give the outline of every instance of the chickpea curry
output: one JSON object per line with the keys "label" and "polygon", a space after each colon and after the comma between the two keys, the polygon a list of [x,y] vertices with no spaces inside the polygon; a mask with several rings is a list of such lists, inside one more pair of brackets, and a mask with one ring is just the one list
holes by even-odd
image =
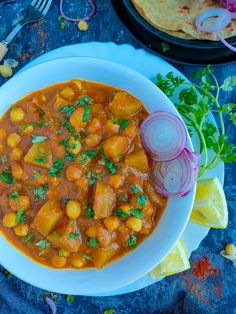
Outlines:
{"label": "chickpea curry", "polygon": [[37,262],[53,268],[72,268],[81,269],[93,267],[100,268],[129,252],[138,246],[152,231],[158,222],[167,204],[167,199],[156,192],[150,175],[149,160],[139,136],[139,127],[148,114],[142,103],[128,92],[103,84],[75,79],[68,82],[56,84],[30,94],[13,105],[1,118],[0,127],[0,233],[18,249]]}

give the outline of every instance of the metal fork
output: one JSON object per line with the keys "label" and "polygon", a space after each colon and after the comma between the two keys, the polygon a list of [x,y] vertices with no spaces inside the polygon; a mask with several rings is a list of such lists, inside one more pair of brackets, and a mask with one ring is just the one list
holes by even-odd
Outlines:
{"label": "metal fork", "polygon": [[26,9],[26,12],[24,17],[15,27],[12,31],[6,38],[6,39],[1,42],[0,43],[0,61],[3,61],[2,60],[8,51],[7,47],[21,29],[24,26],[29,23],[39,21],[45,17],[48,12],[53,0],[32,0],[31,2]]}

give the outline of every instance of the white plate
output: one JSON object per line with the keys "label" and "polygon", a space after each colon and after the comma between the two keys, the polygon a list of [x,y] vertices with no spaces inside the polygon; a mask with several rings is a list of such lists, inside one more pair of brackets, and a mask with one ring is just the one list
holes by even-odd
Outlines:
{"label": "white plate", "polygon": [[[170,71],[173,71],[175,75],[179,75],[184,77],[182,74],[169,64],[164,61],[160,58],[150,54],[142,49],[137,50],[129,45],[122,45],[118,46],[112,43],[96,43],[79,44],[60,48],[38,58],[25,67],[23,70],[35,64],[48,60],[52,60],[56,58],[74,56],[84,56],[97,57],[117,62],[128,66],[138,71],[150,79],[154,81],[157,72],[164,75]],[[189,255],[197,248],[202,240],[207,234],[209,229],[188,223],[187,227],[182,235],[181,239],[184,243]],[[152,284],[158,280],[154,281],[150,279],[148,275],[147,275],[132,283],[119,289],[99,294],[100,296],[122,294],[138,290]],[[208,173],[206,177],[217,176],[223,184],[224,174],[224,167],[222,163],[212,173]],[[42,287],[48,290],[58,291],[58,289],[50,289],[51,284],[46,286],[45,283]],[[23,280],[33,283],[30,279],[27,280],[28,276],[23,278],[20,276]],[[76,290],[70,289],[71,294],[76,294]],[[39,286],[38,282],[32,284]],[[68,291],[64,291],[65,293],[69,293]],[[16,274],[14,270],[12,272]]]}

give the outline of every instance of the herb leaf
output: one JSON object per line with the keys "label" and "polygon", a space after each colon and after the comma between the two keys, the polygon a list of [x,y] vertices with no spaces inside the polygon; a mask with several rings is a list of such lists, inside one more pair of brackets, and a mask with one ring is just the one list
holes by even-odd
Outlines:
{"label": "herb leaf", "polygon": [[1,173],[0,171],[0,180],[8,184],[12,184],[16,183],[16,179],[14,178],[10,169],[4,169],[4,171],[3,169]]}
{"label": "herb leaf", "polygon": [[39,247],[41,247],[45,249],[50,248],[51,247],[51,243],[44,239],[42,239],[35,244],[35,245]]}
{"label": "herb leaf", "polygon": [[91,117],[91,112],[92,106],[86,106],[83,114],[83,119],[82,117],[83,122],[85,122],[89,121],[89,120]]}
{"label": "herb leaf", "polygon": [[117,171],[114,165],[110,159],[106,157],[105,153],[104,152],[103,147],[101,147],[100,151],[101,149],[101,152],[102,158],[105,163],[106,168],[108,169],[111,174],[115,174]]}
{"label": "herb leaf", "polygon": [[85,213],[87,218],[93,218],[94,217],[94,213],[93,208],[91,203],[90,203],[86,206],[85,211]]}
{"label": "herb leaf", "polygon": [[41,177],[40,176],[40,172],[39,171],[37,172],[32,173],[32,177],[37,178]]}
{"label": "herb leaf", "polygon": [[120,125],[120,129],[122,130],[126,129],[129,124],[129,120],[125,119],[119,119],[118,121]]}
{"label": "herb leaf", "polygon": [[22,240],[24,243],[29,244],[27,243],[32,243],[35,238],[35,234],[32,232],[30,232],[30,233],[23,237]]}
{"label": "herb leaf", "polygon": [[35,156],[34,161],[40,164],[44,164],[46,160],[46,156],[42,156],[44,155],[36,157]]}
{"label": "herb leaf", "polygon": [[87,243],[90,247],[95,248],[97,248],[99,245],[98,238],[96,237],[91,237],[87,239]]}
{"label": "herb leaf", "polygon": [[80,234],[81,234],[79,230],[75,233],[73,232],[67,234],[67,239],[79,240],[78,239]]}
{"label": "herb leaf", "polygon": [[142,208],[146,205],[147,201],[147,196],[144,194],[142,194],[136,197],[137,204],[138,203],[140,208]]}
{"label": "herb leaf", "polygon": [[142,213],[140,209],[130,209],[129,211],[131,215],[136,217],[141,220],[145,219],[144,218]]}
{"label": "herb leaf", "polygon": [[132,234],[129,238],[126,243],[126,246],[129,248],[136,248],[137,244],[137,240],[138,240],[136,235],[134,234]]}
{"label": "herb leaf", "polygon": [[70,161],[72,161],[76,160],[77,156],[71,153],[65,152],[65,158]]}
{"label": "herb leaf", "polygon": [[126,213],[119,208],[118,208],[114,211],[114,215],[117,217],[126,218],[130,215]]}
{"label": "herb leaf", "polygon": [[64,161],[60,159],[56,159],[53,164],[53,166],[49,168],[47,172],[49,176],[57,177],[61,176],[62,171],[64,168]]}
{"label": "herb leaf", "polygon": [[19,195],[17,191],[13,191],[9,196],[9,199],[13,199],[16,203],[19,203]]}
{"label": "herb leaf", "polygon": [[38,199],[45,200],[46,198],[46,191],[48,190],[48,186],[49,185],[45,184],[37,188],[34,188],[33,191],[35,198]]}
{"label": "herb leaf", "polygon": [[48,138],[49,137],[45,136],[32,135],[32,142],[33,144],[43,142],[48,139]]}
{"label": "herb leaf", "polygon": [[24,214],[25,208],[20,208],[17,212],[15,222],[17,224],[19,224],[26,221],[26,216]]}

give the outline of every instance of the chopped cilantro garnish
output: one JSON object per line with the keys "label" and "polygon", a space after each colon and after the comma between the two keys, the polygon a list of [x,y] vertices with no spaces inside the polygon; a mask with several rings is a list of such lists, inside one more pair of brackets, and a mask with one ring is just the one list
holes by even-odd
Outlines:
{"label": "chopped cilantro garnish", "polygon": [[14,178],[10,169],[4,169],[4,171],[3,169],[1,173],[0,171],[0,180],[8,184],[12,184],[16,183],[16,179]]}
{"label": "chopped cilantro garnish", "polygon": [[62,130],[58,129],[60,130],[56,130],[55,133],[58,135],[62,133]]}
{"label": "chopped cilantro garnish", "polygon": [[53,166],[49,168],[47,172],[49,176],[57,177],[61,176],[62,171],[64,168],[64,161],[60,159],[56,159],[53,164]]}
{"label": "chopped cilantro garnish", "polygon": [[32,243],[35,238],[35,234],[32,232],[30,232],[30,233],[23,237],[22,240],[24,243],[29,244],[27,243]]}
{"label": "chopped cilantro garnish", "polygon": [[46,184],[41,185],[40,187],[36,188],[33,189],[33,192],[36,199],[40,199],[45,200],[46,198],[46,192],[48,189],[48,185]]}
{"label": "chopped cilantro garnish", "polygon": [[48,138],[49,137],[45,136],[32,135],[32,142],[33,144],[43,142],[48,139]]}
{"label": "chopped cilantro garnish", "polygon": [[65,117],[67,118],[65,119],[69,119],[72,113],[76,110],[75,106],[71,105],[66,105],[68,106],[62,106],[64,107],[60,108],[60,112],[66,113]]}
{"label": "chopped cilantro garnish", "polygon": [[91,117],[91,112],[92,106],[86,106],[83,114],[83,119],[82,117],[83,122],[85,122],[89,121],[89,120]]}
{"label": "chopped cilantro garnish", "polygon": [[89,203],[85,208],[86,217],[89,218],[93,218],[94,217],[94,213],[93,208],[91,203]]}
{"label": "chopped cilantro garnish", "polygon": [[126,218],[130,215],[126,213],[119,208],[118,208],[114,211],[114,215],[117,217]]}
{"label": "chopped cilantro garnish", "polygon": [[101,152],[102,158],[105,163],[106,168],[108,169],[111,174],[114,174],[118,171],[115,168],[114,164],[112,162],[109,158],[107,158],[104,152],[103,147],[101,147],[100,151],[101,149]]}
{"label": "chopped cilantro garnish", "polygon": [[64,21],[60,23],[60,27],[63,31],[64,30],[66,26],[66,22]]}
{"label": "chopped cilantro garnish", "polygon": [[24,214],[25,208],[20,208],[17,212],[16,216],[15,223],[18,224],[22,223],[26,221],[26,216]]}
{"label": "chopped cilantro garnish", "polygon": [[137,244],[137,236],[134,234],[132,234],[129,238],[126,243],[126,246],[129,248],[136,248]]}
{"label": "chopped cilantro garnish", "polygon": [[140,209],[130,209],[129,211],[131,215],[137,217],[139,219],[143,220],[144,218],[142,213]]}
{"label": "chopped cilantro garnish", "polygon": [[104,310],[103,314],[114,314],[116,310],[114,308],[111,308]]}
{"label": "chopped cilantro garnish", "polygon": [[36,162],[40,164],[44,164],[46,160],[46,156],[37,156],[39,157],[35,157],[34,160]]}
{"label": "chopped cilantro garnish", "polygon": [[39,171],[37,172],[32,173],[32,177],[37,178],[41,177],[40,176],[40,172]]}
{"label": "chopped cilantro garnish", "polygon": [[17,191],[13,191],[9,196],[9,199],[13,199],[16,203],[19,203],[19,195]]}
{"label": "chopped cilantro garnish", "polygon": [[95,248],[97,248],[99,245],[98,238],[96,237],[91,237],[87,239],[87,243],[90,247]]}
{"label": "chopped cilantro garnish", "polygon": [[119,119],[118,121],[120,125],[120,129],[122,130],[126,129],[129,124],[129,120],[125,119]]}
{"label": "chopped cilantro garnish", "polygon": [[35,245],[43,248],[46,249],[51,247],[51,243],[44,239],[42,239],[35,244]]}
{"label": "chopped cilantro garnish", "polygon": [[86,174],[86,178],[87,178],[90,185],[94,185],[96,182],[100,177],[98,174],[98,173],[91,171],[90,171]]}
{"label": "chopped cilantro garnish", "polygon": [[75,160],[77,156],[71,153],[65,152],[65,158],[70,161],[74,161]]}
{"label": "chopped cilantro garnish", "polygon": [[6,270],[4,270],[4,275],[7,279],[11,279],[13,276],[13,274]]}
{"label": "chopped cilantro garnish", "polygon": [[97,156],[97,152],[94,150],[87,150],[86,153],[87,156],[92,158],[96,158]]}
{"label": "chopped cilantro garnish", "polygon": [[135,194],[138,194],[139,192],[143,193],[143,191],[139,185],[137,184],[133,185],[130,186],[131,191]]}
{"label": "chopped cilantro garnish", "polygon": [[3,164],[7,162],[7,156],[6,155],[2,155],[1,158]]}
{"label": "chopped cilantro garnish", "polygon": [[76,101],[74,105],[86,106],[87,105],[92,103],[92,99],[88,96],[81,96],[78,101]]}
{"label": "chopped cilantro garnish", "polygon": [[136,197],[137,204],[138,203],[140,208],[142,208],[146,205],[147,201],[147,196],[144,194],[142,194]]}
{"label": "chopped cilantro garnish", "polygon": [[60,257],[63,257],[63,252],[61,248],[60,248],[58,252],[58,256]]}
{"label": "chopped cilantro garnish", "polygon": [[86,153],[82,153],[81,156],[82,159],[79,161],[79,164],[83,165],[84,163],[85,165],[88,160],[88,157]]}
{"label": "chopped cilantro garnish", "polygon": [[67,295],[66,299],[68,303],[69,302],[73,302],[75,298],[75,296],[73,295]]}
{"label": "chopped cilantro garnish", "polygon": [[69,198],[65,197],[62,197],[62,201],[65,206],[68,202],[69,200]]}
{"label": "chopped cilantro garnish", "polygon": [[79,229],[76,233],[74,232],[68,233],[67,235],[67,239],[69,239],[78,240],[80,233]]}
{"label": "chopped cilantro garnish", "polygon": [[87,254],[83,254],[82,257],[87,260],[90,261],[94,260],[91,258],[93,257],[91,257]]}
{"label": "chopped cilantro garnish", "polygon": [[39,257],[43,255],[44,255],[45,251],[46,250],[40,250],[40,252],[38,254]]}
{"label": "chopped cilantro garnish", "polygon": [[124,193],[121,193],[118,197],[119,202],[124,202],[128,201],[128,195],[127,194],[123,192]]}
{"label": "chopped cilantro garnish", "polygon": [[74,133],[74,130],[71,125],[69,121],[67,120],[66,119],[63,123],[63,127],[64,125],[68,131],[68,132],[73,133]]}
{"label": "chopped cilantro garnish", "polygon": [[163,52],[165,52],[169,50],[170,48],[169,44],[165,43],[166,42],[161,42],[161,48]]}

